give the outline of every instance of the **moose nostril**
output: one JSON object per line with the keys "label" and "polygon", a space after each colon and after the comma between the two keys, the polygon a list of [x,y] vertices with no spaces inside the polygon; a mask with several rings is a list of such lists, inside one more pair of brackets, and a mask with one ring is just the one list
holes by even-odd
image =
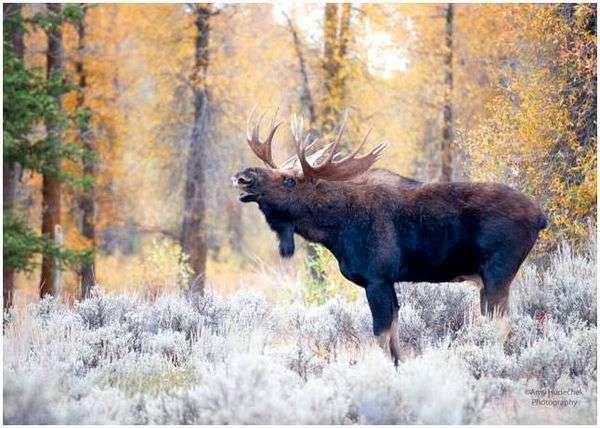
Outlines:
{"label": "moose nostril", "polygon": [[249,184],[253,181],[252,180],[244,177],[242,176],[237,179],[238,184],[244,185]]}

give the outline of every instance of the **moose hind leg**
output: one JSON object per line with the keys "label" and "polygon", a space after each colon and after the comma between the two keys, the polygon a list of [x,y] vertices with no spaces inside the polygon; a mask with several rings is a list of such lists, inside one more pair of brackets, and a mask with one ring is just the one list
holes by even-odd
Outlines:
{"label": "moose hind leg", "polygon": [[373,321],[373,331],[379,345],[385,352],[389,354],[397,366],[399,358],[399,341],[397,328],[398,304],[394,288],[392,284],[369,284],[366,288],[367,298],[372,315]]}
{"label": "moose hind leg", "polygon": [[523,258],[515,260],[512,254],[497,253],[488,260],[483,269],[482,276],[484,287],[480,290],[481,306],[482,315],[486,315],[491,317],[500,316],[504,316],[508,314],[510,289],[511,284],[521,264]]}

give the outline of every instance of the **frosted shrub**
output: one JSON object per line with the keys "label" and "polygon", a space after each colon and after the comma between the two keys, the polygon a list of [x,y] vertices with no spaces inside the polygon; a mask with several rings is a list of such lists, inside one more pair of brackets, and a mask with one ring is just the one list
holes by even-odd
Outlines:
{"label": "frosted shrub", "polygon": [[423,284],[400,284],[398,288],[400,306],[410,304],[418,314],[424,324],[432,340],[439,340],[444,338],[448,332],[453,334],[459,331],[473,316],[475,292],[473,286],[457,284]]}
{"label": "frosted shrub", "polygon": [[[480,379],[477,383],[477,391],[478,395],[473,404],[480,406],[480,409],[471,409],[476,412],[488,404],[492,403],[496,400],[500,400],[510,394],[515,392],[515,390],[519,388],[519,385],[506,378],[500,378],[485,376]],[[475,423],[476,419],[471,422]]]}
{"label": "frosted shrub", "polygon": [[29,311],[33,313],[36,318],[41,321],[53,321],[61,316],[60,315],[65,313],[67,308],[65,304],[62,300],[56,298],[50,295],[46,295],[43,299],[41,299],[37,305],[33,304],[29,304]]}
{"label": "frosted shrub", "polygon": [[118,320],[126,313],[132,310],[135,303],[135,299],[127,299],[122,296],[116,296],[107,294],[100,289],[94,289],[91,297],[85,300],[78,302],[75,307],[75,311],[82,319],[88,328],[92,329],[106,326]]}
{"label": "frosted shrub", "polygon": [[231,328],[248,330],[252,330],[267,324],[269,320],[270,310],[268,303],[263,294],[252,291],[242,291],[235,294],[229,302],[231,309],[229,313],[229,323]]}
{"label": "frosted shrub", "polygon": [[65,403],[57,403],[56,408],[56,414],[60,415],[63,424],[79,424],[83,423],[96,425],[101,424],[138,424],[149,423],[144,410],[141,408],[139,395],[134,397],[117,388],[107,388],[105,389],[95,389],[88,394],[82,397],[77,401]]}
{"label": "frosted shrub", "polygon": [[337,298],[331,300],[320,306],[307,306],[293,305],[290,309],[288,316],[283,320],[292,327],[292,332],[298,337],[298,341],[306,346],[314,353],[325,356],[328,360],[336,359],[341,349],[354,349],[372,338],[372,325],[371,316],[366,307],[357,303],[349,303],[341,299]]}
{"label": "frosted shrub", "polygon": [[543,324],[528,316],[520,314],[514,314],[511,318],[511,329],[510,333],[506,339],[504,344],[504,348],[507,354],[519,354],[538,338],[537,337],[541,334],[543,328]]}
{"label": "frosted shrub", "polygon": [[153,394],[176,389],[185,386],[189,386],[195,379],[193,371],[188,367],[177,366],[161,355],[151,354],[128,353],[122,358],[106,364],[95,380],[98,385],[105,387],[115,387],[132,396],[136,393]]}
{"label": "frosted shrub", "polygon": [[421,317],[419,312],[409,302],[400,307],[398,314],[399,336],[401,343],[414,349],[420,352],[425,344],[429,342],[429,332],[424,321]]}
{"label": "frosted shrub", "polygon": [[536,378],[543,386],[554,387],[559,378],[564,374],[569,372],[569,351],[568,349],[569,341],[566,335],[562,329],[551,321],[547,327],[549,329],[544,336],[524,350],[518,360],[518,364],[522,377],[528,378]]}
{"label": "frosted shrub", "polygon": [[597,320],[596,315],[596,270],[595,261],[589,259],[593,256],[574,254],[571,248],[567,245],[561,245],[556,253],[551,256],[551,264],[550,269],[544,273],[544,285],[552,287],[557,310],[552,315],[563,322],[570,318],[576,317],[585,321],[591,325],[596,325]]}
{"label": "frosted shrub", "polygon": [[295,340],[297,345],[308,350],[312,354],[316,354],[324,356],[329,359],[334,356],[335,351],[339,343],[342,339],[342,336],[338,337],[334,328],[334,320],[329,311],[327,306],[305,306],[299,303],[295,303],[284,309],[279,307],[275,312],[277,335],[283,337],[289,336],[290,340]]}
{"label": "frosted shrub", "polygon": [[[513,289],[510,320],[490,320],[478,317],[478,295],[472,286],[457,284],[400,284],[398,325],[402,359],[397,369],[373,340],[371,316],[364,296],[353,303],[333,298],[318,306],[306,306],[301,299],[290,302],[270,301],[260,292],[245,290],[226,297],[210,291],[200,296],[185,296],[177,292],[155,296],[149,301],[134,296],[107,294],[99,290],[90,298],[71,307],[58,299],[46,298],[38,304],[14,310],[4,320],[4,423],[107,424],[350,424],[399,424],[535,423],[539,422],[594,423],[597,374],[594,259],[591,254],[577,255],[564,248],[551,258],[547,270],[524,267]],[[552,388],[582,390],[575,408],[532,407],[528,389]]]}
{"label": "frosted shrub", "polygon": [[320,355],[315,354],[309,347],[298,344],[290,346],[285,346],[265,354],[284,365],[287,369],[297,374],[305,382],[312,378],[320,377],[324,367],[328,364],[327,359]]}
{"label": "frosted shrub", "polygon": [[216,363],[226,361],[232,352],[230,340],[226,337],[208,331],[201,333],[194,341],[190,353],[190,358],[194,360],[194,365],[200,367],[211,366]]}
{"label": "frosted shrub", "polygon": [[308,380],[309,375],[319,375],[323,364],[322,359],[317,356],[309,349],[304,348],[300,345],[296,345],[285,349],[280,355],[287,368],[292,371],[298,374],[304,381]]}
{"label": "frosted shrub", "polygon": [[183,333],[187,339],[196,334],[201,322],[201,318],[187,301],[175,293],[170,295],[161,295],[150,307],[146,316],[148,321],[148,326],[149,330],[154,332],[168,329]]}
{"label": "frosted shrub", "polygon": [[39,424],[55,424],[60,423],[54,414],[50,394],[52,393],[51,388],[55,386],[54,382],[49,383],[46,377],[35,378],[31,377],[18,378],[14,375],[4,371],[3,408],[4,412],[3,419],[4,424],[16,424],[20,425]]}
{"label": "frosted shrub", "polygon": [[510,304],[512,313],[522,313],[534,319],[544,316],[555,311],[556,304],[552,291],[547,287],[543,286],[542,279],[538,273],[537,268],[529,265],[521,268],[521,271],[510,290],[511,295]]}
{"label": "frosted shrub", "polygon": [[142,306],[139,311],[133,311],[124,315],[122,322],[122,326],[127,332],[130,339],[129,348],[134,351],[140,352],[141,350],[144,333],[149,330],[149,320],[147,316],[147,310],[145,306]]}
{"label": "frosted shrub", "polygon": [[515,363],[511,357],[506,355],[503,350],[501,344],[492,344],[481,347],[474,345],[465,346],[457,350],[465,362],[466,366],[474,377],[478,379],[484,376],[499,377],[508,377],[512,375],[515,369]]}
{"label": "frosted shrub", "polygon": [[231,357],[230,362],[218,364],[213,372],[204,374],[200,386],[192,390],[190,396],[194,397],[197,409],[196,424],[240,424],[275,423],[288,420],[290,408],[287,401],[294,390],[298,385],[299,377],[283,367],[257,355],[240,355]]}
{"label": "frosted shrub", "polygon": [[331,326],[337,343],[347,346],[357,346],[364,337],[372,334],[372,322],[369,315],[368,322],[364,316],[365,314],[360,312],[355,305],[338,298],[334,298],[321,307],[327,319],[327,324]]}
{"label": "frosted shrub", "polygon": [[596,381],[597,361],[597,328],[581,329],[573,329],[571,333],[568,337],[568,343],[567,348],[569,360],[569,375],[573,378],[579,379],[585,384]]}
{"label": "frosted shrub", "polygon": [[469,423],[471,416],[465,413],[474,396],[474,383],[460,359],[446,351],[429,348],[425,351],[422,356],[414,358],[402,366],[399,371],[399,376],[402,394],[402,400],[406,413],[409,417],[408,423],[421,424],[452,424]]}
{"label": "frosted shrub", "polygon": [[338,336],[333,324],[333,320],[329,313],[323,305],[315,308],[310,308],[306,322],[305,328],[303,330],[305,341],[312,352],[325,356],[326,360],[336,359],[338,347],[343,339]]}
{"label": "frosted shrub", "polygon": [[281,336],[286,335],[292,335],[298,341],[302,341],[304,342],[309,339],[310,334],[309,331],[310,326],[309,319],[309,308],[298,302],[292,302],[289,306],[283,307],[274,307],[273,316],[276,321],[277,334]]}
{"label": "frosted shrub", "polygon": [[178,331],[167,330],[165,331],[160,331],[156,334],[145,334],[147,335],[142,342],[142,351],[151,354],[158,354],[164,357],[175,365],[180,365],[188,358],[190,351],[190,346],[184,334]]}
{"label": "frosted shrub", "polygon": [[494,320],[483,317],[470,324],[459,333],[457,340],[458,343],[469,343],[481,348],[497,344],[502,341],[498,323]]}
{"label": "frosted shrub", "polygon": [[578,318],[585,321],[590,325],[596,325],[597,320],[596,315],[596,274],[595,257],[591,254],[575,254],[568,245],[561,245],[557,251],[550,258],[550,265],[548,269],[540,274],[534,266],[526,266],[522,268],[520,277],[513,288],[512,293],[511,306],[517,308],[516,312],[525,313],[534,318],[549,316],[563,323],[572,318]]}
{"label": "frosted shrub", "polygon": [[225,320],[229,313],[230,309],[223,297],[207,290],[203,295],[195,295],[189,297],[189,303],[195,312],[199,315],[203,329],[209,329],[216,333],[224,333],[225,325]]}
{"label": "frosted shrub", "polygon": [[346,402],[348,422],[367,424],[387,424],[402,423],[406,417],[401,401],[401,382],[396,371],[385,355],[379,349],[371,348],[356,364],[350,365],[348,361],[338,361],[324,368],[322,375],[323,381],[337,390],[340,398]]}
{"label": "frosted shrub", "polygon": [[349,401],[348,394],[341,394],[339,390],[323,379],[319,378],[314,378],[309,380],[302,388],[297,391],[292,400],[294,412],[290,415],[289,420],[295,424],[304,424],[309,425],[313,424],[330,425],[353,422],[349,417]]}
{"label": "frosted shrub", "polygon": [[77,354],[77,361],[81,363],[81,369],[90,369],[96,367],[105,361],[109,361],[121,358],[126,354],[132,350],[132,336],[119,325],[109,325],[111,326],[101,327],[94,330],[88,331],[83,334],[82,345]]}

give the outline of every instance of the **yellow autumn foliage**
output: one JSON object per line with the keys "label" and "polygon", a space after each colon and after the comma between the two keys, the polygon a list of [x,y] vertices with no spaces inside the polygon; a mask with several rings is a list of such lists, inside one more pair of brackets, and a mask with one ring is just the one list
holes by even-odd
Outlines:
{"label": "yellow autumn foliage", "polygon": [[[593,136],[582,135],[586,119],[577,113],[589,110],[591,101],[580,94],[595,93],[595,39],[586,27],[592,8],[586,5],[456,4],[453,47],[454,180],[501,181],[537,198],[548,215],[550,226],[544,233],[541,251],[564,239],[576,242],[586,237],[596,215],[596,142],[594,109]],[[92,125],[98,157],[96,182],[97,278],[109,290],[133,289],[148,294],[178,287],[190,273],[178,243],[183,205],[183,181],[193,118],[193,102],[189,81],[194,55],[195,19],[187,4],[99,4],[88,9],[86,19],[87,50],[77,53],[75,28],[65,24],[66,71],[74,77],[76,59],[82,59],[87,72],[86,104],[94,111]],[[208,156],[205,229],[208,240],[207,278],[212,286],[231,292],[247,282],[261,288],[265,282],[258,272],[265,263],[285,269],[285,279],[305,274],[302,242],[297,242],[298,253],[290,263],[281,266],[274,237],[256,208],[238,204],[236,193],[230,189],[229,177],[240,167],[259,163],[244,141],[246,118],[253,106],[272,113],[279,106],[279,118],[287,120],[302,107],[302,84],[293,39],[283,12],[290,16],[298,32],[307,69],[309,88],[317,107],[328,100],[323,83],[323,4],[231,4],[215,6],[210,26],[207,85],[210,99],[210,124],[206,140]],[[344,83],[343,98],[335,97],[335,110],[349,111],[348,143],[355,146],[372,126],[371,143],[384,140],[389,144],[379,166],[422,180],[439,180],[443,98],[444,4],[360,4],[351,7],[347,51],[335,80]],[[81,237],[76,188],[63,192],[63,226],[67,246],[78,249],[90,244]],[[39,176],[23,177],[28,221],[37,228],[40,216]],[[45,66],[44,36],[40,31],[27,34],[27,64]],[[283,126],[274,143],[274,159],[280,163],[294,152],[289,127]],[[324,257],[325,268],[337,284],[346,284],[332,258]],[[76,296],[78,288],[77,274],[65,275],[65,289]],[[33,275],[19,279],[19,288],[35,289],[37,277]],[[67,109],[74,109],[75,98],[73,93],[63,100]],[[42,5],[28,5],[23,12],[29,17]]]}

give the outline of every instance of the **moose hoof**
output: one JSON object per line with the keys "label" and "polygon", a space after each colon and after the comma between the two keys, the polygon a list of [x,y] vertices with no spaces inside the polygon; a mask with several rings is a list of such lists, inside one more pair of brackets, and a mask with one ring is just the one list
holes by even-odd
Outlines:
{"label": "moose hoof", "polygon": [[[397,335],[397,330],[392,328],[391,328],[387,330],[376,336],[376,339],[379,346],[388,357],[389,357],[396,367],[399,365],[400,358],[399,351],[399,344],[398,338],[393,335]],[[392,323],[392,327],[395,325]]]}

